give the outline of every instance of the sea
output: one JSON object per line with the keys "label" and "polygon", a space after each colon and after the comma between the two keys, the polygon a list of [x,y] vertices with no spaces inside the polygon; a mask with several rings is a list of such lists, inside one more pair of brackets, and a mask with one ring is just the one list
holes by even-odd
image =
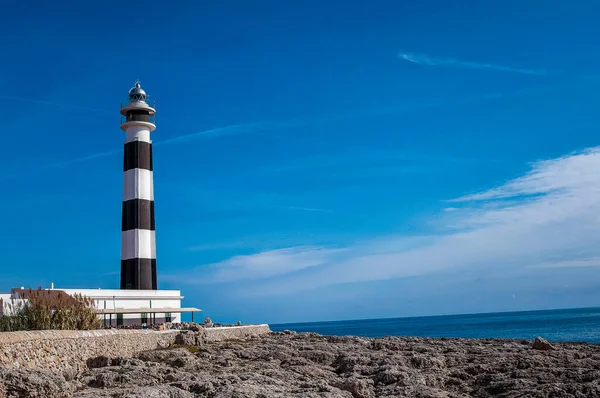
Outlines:
{"label": "sea", "polygon": [[314,332],[324,335],[378,337],[389,336],[409,336],[439,338],[443,337],[466,338],[492,338],[531,339],[540,336],[550,341],[565,342],[583,342],[600,344],[600,307],[594,308],[569,309],[534,311],[434,316],[336,321],[280,324],[270,325],[272,331],[292,330],[298,332]]}

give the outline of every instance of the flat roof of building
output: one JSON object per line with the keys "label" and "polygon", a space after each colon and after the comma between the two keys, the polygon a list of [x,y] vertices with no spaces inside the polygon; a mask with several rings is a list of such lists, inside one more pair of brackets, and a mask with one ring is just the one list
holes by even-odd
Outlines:
{"label": "flat roof of building", "polygon": [[181,313],[202,312],[202,310],[197,308],[191,307],[186,307],[182,308],[127,308],[105,309],[96,309],[97,314],[113,314],[117,313],[122,314],[130,314],[153,313]]}

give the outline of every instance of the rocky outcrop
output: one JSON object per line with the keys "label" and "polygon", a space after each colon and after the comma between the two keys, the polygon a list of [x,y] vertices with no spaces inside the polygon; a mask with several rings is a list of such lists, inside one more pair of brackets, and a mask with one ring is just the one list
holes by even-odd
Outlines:
{"label": "rocky outcrop", "polygon": [[533,342],[532,345],[533,348],[539,350],[545,351],[554,350],[554,347],[546,340],[540,337],[536,337]]}
{"label": "rocky outcrop", "polygon": [[244,339],[261,336],[272,332],[267,324],[263,324],[261,325],[231,326],[225,327],[210,327],[203,329],[203,337],[208,341],[220,341],[230,339]]}
{"label": "rocky outcrop", "polygon": [[50,396],[88,398],[129,397],[216,397],[242,397],[265,398],[269,397],[340,398],[409,397],[431,398],[452,397],[600,397],[600,347],[596,345],[553,343],[553,350],[536,350],[532,341],[501,340],[394,338],[326,337],[310,333],[273,333],[264,336],[213,342],[201,342],[200,346],[173,348],[140,353],[134,358],[101,358],[88,369],[72,374],[38,370],[4,369],[0,375],[0,389],[8,397]]}

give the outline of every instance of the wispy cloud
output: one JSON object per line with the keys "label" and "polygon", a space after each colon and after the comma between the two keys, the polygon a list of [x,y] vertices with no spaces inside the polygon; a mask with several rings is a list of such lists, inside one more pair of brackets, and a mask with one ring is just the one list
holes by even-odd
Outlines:
{"label": "wispy cloud", "polygon": [[[249,134],[258,134],[277,131],[283,131],[287,128],[311,125],[321,125],[346,121],[355,119],[371,117],[383,114],[399,113],[408,113],[435,107],[443,106],[447,102],[441,101],[430,101],[422,103],[397,104],[347,113],[300,119],[280,120],[268,120],[234,124],[212,128],[178,136],[161,141],[154,141],[154,145],[166,145],[183,143],[232,135]],[[12,174],[0,175],[0,180],[18,177],[73,164],[116,155],[122,153],[121,149],[109,151],[104,151],[51,164],[37,166],[30,170]],[[9,96],[0,96],[0,98],[25,101],[29,102],[74,109],[89,110],[99,112],[109,112],[108,110],[75,106],[67,104]],[[492,93],[475,98],[468,98],[463,101],[465,103],[500,98],[511,93]],[[511,94],[522,94],[527,92],[519,91]],[[458,101],[453,100],[454,105]]]}
{"label": "wispy cloud", "polygon": [[63,161],[54,163],[46,164],[45,165],[28,170],[26,170],[15,173],[0,175],[0,180],[10,179],[38,173],[42,171],[46,171],[88,161],[96,159],[101,158],[122,154],[123,150],[119,149],[120,150],[115,150],[100,152],[95,154],[91,154],[86,156]]}
{"label": "wispy cloud", "polygon": [[251,132],[257,132],[289,126],[292,122],[280,121],[282,122],[272,121],[260,121],[258,122],[243,123],[219,127],[179,136],[169,139],[161,141],[156,141],[154,145],[160,145],[187,142],[197,140],[217,137],[229,135],[243,134]]}
{"label": "wispy cloud", "polygon": [[[274,125],[270,122],[257,122],[253,123],[239,124],[214,128],[193,133],[183,135],[162,141],[155,141],[153,145],[161,145],[177,143],[193,140],[198,140],[211,138],[226,135],[241,134],[250,132],[262,128],[264,129]],[[0,180],[14,178],[39,172],[67,166],[92,160],[118,155],[123,153],[122,147],[115,150],[105,151],[54,163],[47,164],[25,171],[3,175],[0,176]]]}
{"label": "wispy cloud", "polygon": [[[246,294],[282,294],[336,284],[383,280],[415,276],[432,275],[459,270],[469,270],[484,274],[492,272],[513,273],[523,269],[532,269],[600,266],[600,248],[597,244],[597,232],[600,226],[600,146],[550,160],[544,160],[533,163],[529,172],[494,188],[457,198],[454,202],[456,206],[439,214],[438,222],[446,230],[442,233],[432,233],[417,237],[413,236],[382,237],[330,250],[329,248],[292,247],[283,253],[301,251],[303,258],[319,257],[312,267],[298,267],[296,260],[291,261],[288,269],[287,256],[277,256],[279,268],[277,281],[254,276],[252,284],[246,286]],[[236,272],[246,275],[261,267],[262,261],[279,252],[267,251],[250,256],[235,256]],[[212,275],[217,269],[196,268],[198,276],[191,281]],[[232,273],[219,273],[218,281],[226,283],[234,278]],[[235,281],[244,280],[236,276]],[[266,266],[273,263],[266,261]]]}
{"label": "wispy cloud", "polygon": [[493,64],[465,61],[453,58],[439,58],[431,57],[425,54],[418,54],[401,52],[397,55],[402,59],[406,61],[421,65],[452,68],[469,69],[491,70],[515,73],[542,76],[549,74],[545,69],[529,69],[517,68]]}
{"label": "wispy cloud", "polygon": [[550,268],[583,267],[600,267],[600,257],[596,257],[592,258],[585,258],[569,260],[550,261],[536,265],[536,268]]}
{"label": "wispy cloud", "polygon": [[[280,275],[293,273],[308,268],[322,265],[344,250],[340,249],[306,246],[267,251],[247,256],[236,256],[224,261],[204,266],[201,268],[208,272],[207,276],[194,279],[194,283],[208,284],[212,283],[229,282],[239,280],[250,280],[271,278]],[[178,276],[165,276],[165,280],[177,280]]]}

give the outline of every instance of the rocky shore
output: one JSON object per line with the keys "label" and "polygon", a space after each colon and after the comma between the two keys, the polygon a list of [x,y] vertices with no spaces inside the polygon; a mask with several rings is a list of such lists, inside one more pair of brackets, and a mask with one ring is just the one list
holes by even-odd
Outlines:
{"label": "rocky shore", "polygon": [[76,374],[50,372],[42,370],[8,369],[0,368],[0,397],[157,398],[224,397],[319,397],[342,398],[405,397],[600,397],[600,346],[570,343],[549,343],[541,339],[534,341],[503,340],[398,338],[394,337],[375,339],[352,337],[329,337],[308,333],[283,332],[244,340],[208,342],[190,333],[182,336],[179,347],[141,353],[135,358],[96,358],[88,362],[89,369]]}

